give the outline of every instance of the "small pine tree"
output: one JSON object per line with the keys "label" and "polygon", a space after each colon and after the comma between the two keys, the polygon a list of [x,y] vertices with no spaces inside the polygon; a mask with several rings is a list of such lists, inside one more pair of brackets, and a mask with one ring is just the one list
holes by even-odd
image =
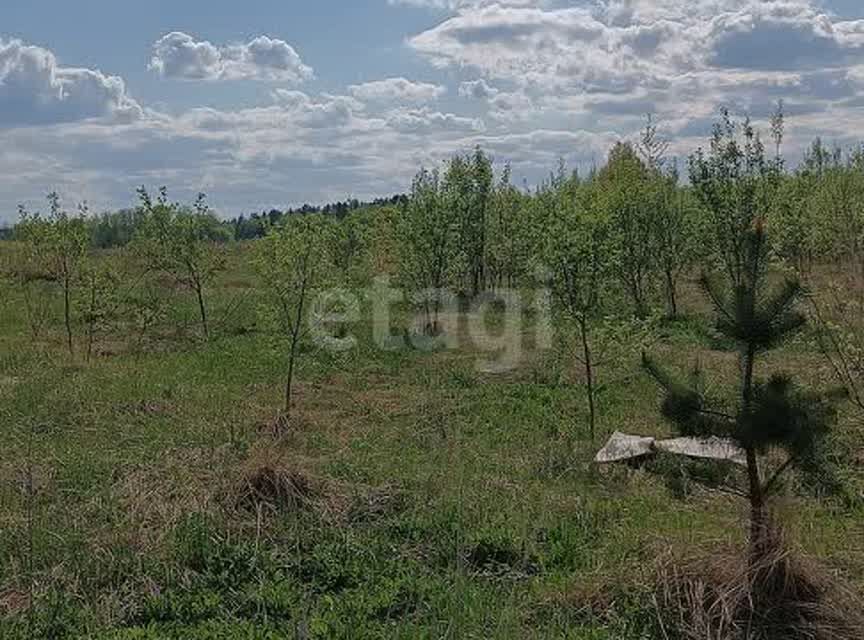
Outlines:
{"label": "small pine tree", "polygon": [[[824,480],[820,458],[824,443],[835,417],[835,411],[827,397],[800,389],[786,375],[775,375],[767,380],[758,380],[755,373],[758,357],[774,348],[802,327],[806,319],[795,308],[804,293],[798,280],[790,279],[773,289],[768,284],[769,249],[763,222],[759,218],[743,237],[739,279],[725,288],[711,277],[703,276],[700,283],[716,311],[718,331],[736,344],[740,358],[740,388],[736,401],[730,403],[707,397],[698,375],[688,383],[677,380],[648,356],[643,357],[645,367],[665,391],[662,412],[685,436],[730,438],[746,452],[747,488],[739,492],[750,501],[750,558],[758,562],[767,550],[769,525],[768,501],[775,495],[786,472],[794,467],[811,479]],[[785,461],[768,472],[769,454],[778,450],[785,454]]]}

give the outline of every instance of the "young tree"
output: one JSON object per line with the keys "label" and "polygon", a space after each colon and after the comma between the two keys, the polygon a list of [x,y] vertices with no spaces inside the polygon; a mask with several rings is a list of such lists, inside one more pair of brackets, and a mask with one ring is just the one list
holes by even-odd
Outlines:
{"label": "young tree", "polygon": [[339,276],[343,282],[361,283],[366,281],[369,275],[370,268],[369,261],[369,247],[371,240],[371,230],[374,212],[371,208],[353,210],[336,223],[332,239],[332,251],[333,261]]}
{"label": "young tree", "polygon": [[490,199],[494,188],[494,176],[491,159],[477,146],[471,158],[470,171],[472,196],[470,200],[470,206],[463,230],[471,286],[474,296],[486,289],[487,283],[486,263],[487,229],[487,222]]}
{"label": "young tree", "polygon": [[653,237],[656,254],[655,259],[661,273],[668,315],[673,318],[679,314],[678,296],[679,279],[693,264],[699,239],[699,232],[695,219],[698,210],[689,191],[677,187],[677,177],[659,176],[656,183],[657,194],[655,199],[657,210],[653,220],[654,228]]}
{"label": "young tree", "polygon": [[454,281],[461,268],[463,255],[460,249],[459,211],[445,202],[438,174],[424,169],[414,178],[410,198],[404,205],[396,225],[397,244],[399,252],[399,276],[407,286],[417,292],[423,292],[423,309],[426,317],[425,330],[427,334],[435,336],[440,332],[439,317],[442,306],[441,292]]}
{"label": "young tree", "polygon": [[606,166],[601,169],[594,181],[597,189],[599,205],[605,210],[610,222],[614,270],[630,296],[637,317],[645,318],[649,311],[649,295],[656,269],[655,223],[661,198],[657,189],[653,188],[650,173],[630,144],[619,143],[611,151]]}
{"label": "young tree", "polygon": [[526,275],[531,256],[529,245],[526,210],[526,197],[511,184],[511,175],[510,166],[506,165],[490,199],[489,210],[487,217],[486,250],[486,284],[495,287],[512,287]]}
{"label": "young tree", "polygon": [[666,154],[669,148],[669,142],[661,137],[659,128],[653,115],[649,113],[646,117],[646,123],[641,133],[639,141],[636,149],[645,165],[651,172],[662,173],[666,162]]}
{"label": "young tree", "polygon": [[37,213],[32,214],[21,208],[21,221],[16,228],[16,234],[24,243],[29,256],[29,261],[46,277],[58,283],[62,289],[63,297],[64,323],[69,354],[74,355],[72,316],[74,290],[78,280],[87,251],[89,239],[85,221],[86,206],[80,206],[78,215],[73,216],[63,209],[58,194],[52,192],[48,197],[50,209],[48,216],[44,217]]}
{"label": "young tree", "polygon": [[[51,311],[50,303],[54,293],[50,275],[46,271],[32,245],[19,241],[0,246],[0,273],[15,287],[20,291],[24,302],[24,309],[31,336],[34,341],[40,337],[44,328],[50,319]],[[19,239],[20,230],[16,228],[14,238]]]}
{"label": "young tree", "polygon": [[747,258],[745,240],[757,217],[770,210],[779,181],[776,162],[766,160],[764,146],[759,135],[747,119],[742,123],[743,140],[738,140],[738,127],[732,120],[728,112],[724,110],[719,123],[715,125],[709,152],[698,149],[690,158],[690,176],[694,194],[707,215],[710,239],[717,257],[732,282],[737,286],[745,276]]}
{"label": "young tree", "polygon": [[[702,437],[718,436],[732,439],[746,452],[747,486],[741,493],[750,501],[750,558],[758,562],[767,550],[769,522],[768,501],[776,493],[784,474],[793,467],[815,478],[824,444],[835,415],[833,408],[825,398],[798,388],[788,376],[776,374],[766,381],[756,378],[756,365],[760,355],[778,346],[804,324],[806,318],[795,309],[804,292],[798,280],[790,279],[772,291],[768,286],[769,249],[763,222],[758,218],[740,241],[741,258],[738,282],[731,282],[727,275],[725,288],[711,277],[703,276],[702,285],[716,311],[718,331],[737,344],[740,363],[739,389],[735,403],[708,397],[698,380],[688,384],[677,380],[646,356],[644,362],[647,369],[665,390],[663,413],[684,435]],[[767,473],[771,451],[785,452],[785,461]]]}
{"label": "young tree", "polygon": [[596,431],[596,387],[595,356],[592,349],[592,331],[597,321],[601,319],[611,273],[609,227],[608,222],[592,202],[590,194],[580,190],[578,199],[571,196],[565,184],[557,188],[553,185],[550,192],[542,196],[547,202],[554,203],[554,215],[550,216],[550,227],[547,232],[542,253],[542,267],[547,270],[547,285],[553,298],[555,311],[564,325],[575,326],[581,351],[578,357],[584,370],[590,434],[593,441]]}
{"label": "young tree", "polygon": [[676,163],[669,163],[666,156],[670,143],[662,137],[654,117],[649,114],[636,149],[647,171],[644,201],[655,210],[646,216],[645,223],[651,225],[651,246],[655,256],[655,266],[660,272],[669,316],[675,318],[678,314],[678,281],[682,273],[692,264],[697,232],[693,219],[695,208],[689,191],[680,189],[678,169]]}
{"label": "young tree", "polygon": [[288,340],[288,357],[284,401],[284,419],[290,419],[292,405],[292,394],[296,362],[300,345],[309,327],[305,321],[310,299],[315,289],[322,286],[333,274],[332,254],[333,238],[332,224],[319,214],[291,215],[259,241],[255,249],[254,263],[264,289],[267,309],[275,320],[279,330]]}
{"label": "young tree", "polygon": [[219,224],[210,212],[204,194],[199,194],[191,210],[168,201],[166,189],[161,188],[155,203],[144,187],[138,190],[142,215],[142,223],[137,237],[138,249],[143,256],[149,269],[166,274],[180,286],[190,289],[195,295],[198,307],[201,330],[206,340],[211,336],[206,298],[206,293],[215,276],[224,266],[223,255],[213,247],[220,233],[214,230]]}
{"label": "young tree", "polygon": [[459,249],[463,259],[461,265],[460,279],[459,283],[464,291],[469,291],[474,295],[484,290],[486,285],[487,229],[488,210],[493,187],[494,176],[491,161],[478,146],[472,155],[456,155],[447,163],[440,185],[441,203],[456,219],[457,225]]}
{"label": "young tree", "polygon": [[91,361],[97,333],[105,328],[119,305],[118,290],[120,280],[118,275],[113,268],[109,256],[101,256],[90,260],[83,271],[82,279],[86,294],[81,315],[86,326],[86,362]]}

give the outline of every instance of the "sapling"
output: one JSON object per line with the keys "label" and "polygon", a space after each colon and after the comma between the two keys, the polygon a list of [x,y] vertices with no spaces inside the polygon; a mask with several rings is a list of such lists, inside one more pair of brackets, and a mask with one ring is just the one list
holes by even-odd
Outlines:
{"label": "sapling", "polygon": [[326,283],[333,271],[331,252],[332,242],[332,232],[331,223],[318,214],[290,216],[280,226],[273,229],[256,246],[255,265],[263,286],[267,310],[276,323],[278,331],[288,338],[288,352],[284,399],[284,419],[290,418],[295,367],[300,345],[309,328],[305,317],[313,291]]}
{"label": "sapling", "polygon": [[67,347],[70,355],[74,355],[72,310],[74,291],[80,277],[89,242],[85,219],[87,211],[86,205],[80,205],[78,215],[71,215],[62,208],[59,195],[55,192],[48,195],[49,214],[45,217],[38,213],[32,213],[20,208],[21,218],[16,229],[16,235],[25,243],[31,261],[44,276],[58,283],[62,289],[64,323]]}
{"label": "sapling", "polygon": [[[821,454],[836,414],[828,398],[799,388],[788,376],[776,374],[764,381],[756,376],[756,366],[760,356],[775,348],[801,328],[806,319],[796,308],[804,292],[798,280],[789,279],[772,290],[768,285],[769,249],[763,222],[757,218],[740,242],[738,280],[724,283],[706,275],[701,278],[702,287],[715,310],[717,330],[737,345],[740,368],[736,399],[732,401],[709,397],[700,381],[681,382],[667,372],[648,356],[644,356],[645,367],[665,391],[662,413],[686,436],[729,438],[746,453],[747,486],[739,491],[750,503],[750,557],[757,564],[769,550],[769,499],[779,491],[784,474],[796,468],[813,480],[819,478]],[[772,465],[774,452],[784,454],[783,463]]]}
{"label": "sapling", "polygon": [[399,255],[399,276],[403,283],[414,292],[424,292],[422,303],[425,316],[424,330],[427,335],[436,336],[440,331],[440,314],[443,304],[440,293],[448,286],[455,282],[463,261],[463,253],[460,247],[460,226],[459,210],[452,205],[455,195],[454,170],[451,164],[451,182],[449,195],[445,196],[437,171],[421,170],[414,179],[410,198],[403,206],[396,224],[396,236]]}
{"label": "sapling", "polygon": [[586,396],[588,405],[590,436],[594,440],[596,429],[596,402],[595,355],[592,349],[592,330],[598,320],[602,318],[602,310],[607,300],[611,275],[611,258],[608,221],[591,202],[588,194],[579,194],[585,197],[574,198],[565,187],[551,185],[552,194],[547,199],[554,208],[554,215],[550,216],[550,226],[541,257],[546,272],[546,284],[553,298],[555,311],[564,324],[575,327],[580,347],[577,358],[584,368]]}
{"label": "sapling", "polygon": [[163,186],[155,202],[143,187],[138,190],[142,222],[136,241],[138,251],[142,254],[149,269],[166,274],[178,284],[194,292],[198,308],[200,326],[205,339],[209,339],[211,331],[206,300],[206,293],[216,275],[224,266],[223,255],[214,247],[213,234],[214,218],[211,214],[204,194],[199,194],[191,210],[168,200],[166,191]]}

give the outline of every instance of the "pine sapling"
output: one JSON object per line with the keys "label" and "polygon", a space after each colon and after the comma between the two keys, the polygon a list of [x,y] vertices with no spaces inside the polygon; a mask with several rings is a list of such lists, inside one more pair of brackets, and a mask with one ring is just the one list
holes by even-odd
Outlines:
{"label": "pine sapling", "polygon": [[[750,515],[749,543],[751,566],[757,566],[770,550],[769,501],[777,493],[787,472],[795,468],[809,480],[824,484],[830,480],[828,469],[821,463],[825,442],[835,418],[835,411],[828,397],[798,388],[789,376],[776,374],[764,381],[756,376],[756,369],[760,356],[774,349],[803,326],[805,318],[796,308],[804,293],[801,283],[791,278],[776,287],[770,287],[768,281],[769,252],[763,223],[758,220],[743,238],[740,279],[725,286],[707,275],[702,277],[701,284],[715,311],[717,331],[735,343],[739,356],[739,388],[732,402],[709,397],[697,380],[682,383],[646,355],[644,366],[665,391],[662,412],[684,436],[729,438],[746,453],[746,486],[737,491],[749,501]],[[784,460],[778,464],[773,462],[780,454]]]}

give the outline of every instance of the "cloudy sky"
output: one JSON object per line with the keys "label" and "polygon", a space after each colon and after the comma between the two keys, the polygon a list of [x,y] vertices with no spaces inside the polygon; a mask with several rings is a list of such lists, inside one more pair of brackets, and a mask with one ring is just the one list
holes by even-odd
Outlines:
{"label": "cloudy sky", "polygon": [[676,153],[686,154],[706,138],[720,104],[763,121],[781,98],[790,117],[788,151],[793,157],[815,135],[848,146],[864,138],[864,2],[857,0],[252,0],[150,0],[136,3],[113,0],[4,0],[0,25],[0,222],[14,220],[19,202],[38,207],[48,190],[58,190],[70,204],[85,199],[96,211],[131,204],[136,185],[167,186],[176,199],[207,191],[212,204],[225,214],[350,197],[366,198],[404,191],[416,169],[479,143],[499,162],[511,162],[515,179],[533,182],[556,166],[559,157],[579,167],[601,161],[613,141],[632,138],[647,112],[656,113]]}

